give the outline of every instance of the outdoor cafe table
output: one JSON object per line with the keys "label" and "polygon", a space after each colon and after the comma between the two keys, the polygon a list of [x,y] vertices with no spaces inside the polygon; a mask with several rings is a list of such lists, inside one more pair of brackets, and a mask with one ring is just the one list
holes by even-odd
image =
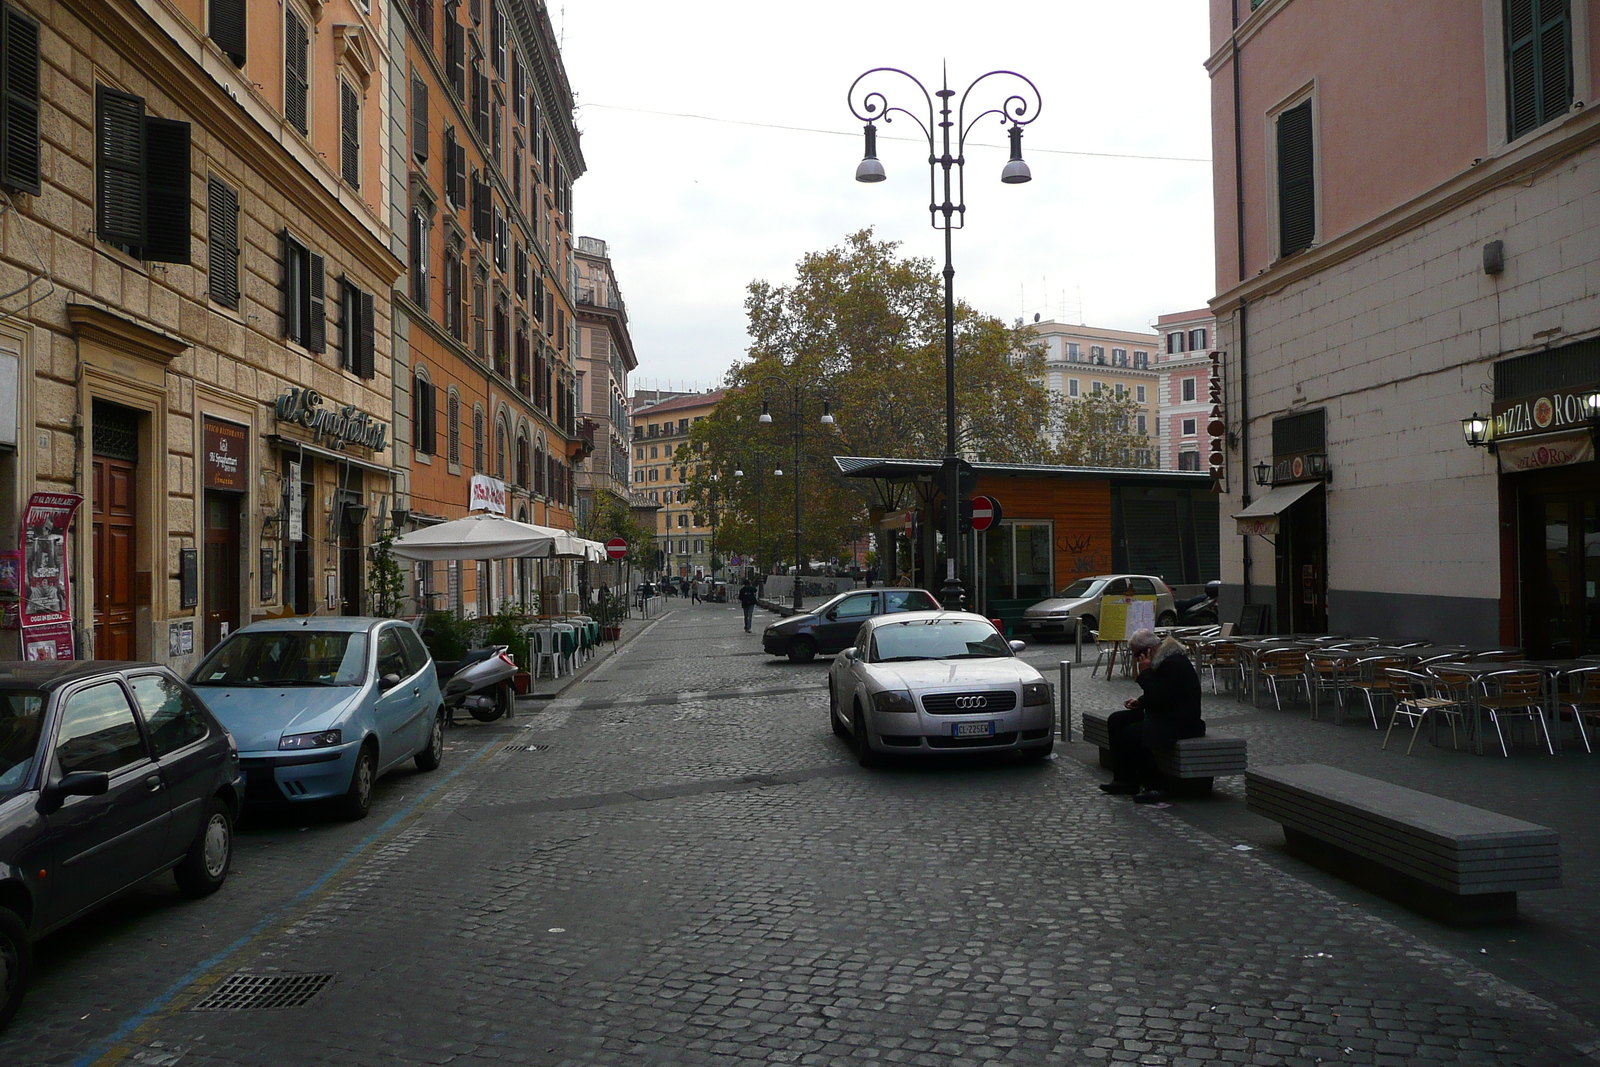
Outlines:
{"label": "outdoor cafe table", "polygon": [[1302,636],[1267,637],[1234,641],[1239,654],[1243,683],[1238,697],[1242,700],[1247,689],[1252,707],[1257,706],[1257,690],[1260,677],[1261,658],[1268,652],[1289,649],[1305,651],[1318,647]]}
{"label": "outdoor cafe table", "polygon": [[1541,716],[1548,715],[1553,719],[1557,710],[1555,704],[1559,697],[1559,680],[1568,672],[1583,666],[1596,665],[1576,660],[1523,661],[1517,660],[1486,660],[1475,659],[1463,661],[1445,661],[1427,664],[1430,671],[1446,671],[1471,678],[1471,730],[1477,753],[1482,755],[1484,735],[1481,725],[1481,710],[1479,684],[1485,676],[1505,671],[1537,671],[1545,677],[1545,707],[1541,709]]}

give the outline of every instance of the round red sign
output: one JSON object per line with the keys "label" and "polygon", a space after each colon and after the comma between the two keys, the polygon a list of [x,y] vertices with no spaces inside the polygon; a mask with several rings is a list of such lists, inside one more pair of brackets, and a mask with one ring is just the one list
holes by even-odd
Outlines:
{"label": "round red sign", "polygon": [[608,557],[613,560],[621,560],[626,554],[628,546],[627,542],[622,537],[615,537],[607,541],[606,546]]}
{"label": "round red sign", "polygon": [[976,531],[985,531],[996,525],[1002,517],[1002,510],[998,501],[992,497],[981,495],[972,498],[972,517],[971,521],[972,529]]}

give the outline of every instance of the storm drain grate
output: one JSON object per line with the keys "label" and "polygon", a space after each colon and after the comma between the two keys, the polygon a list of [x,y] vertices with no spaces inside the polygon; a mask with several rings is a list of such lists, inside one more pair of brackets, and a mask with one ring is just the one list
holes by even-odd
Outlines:
{"label": "storm drain grate", "polygon": [[236,973],[228,977],[215,989],[189,1010],[196,1011],[237,1011],[294,1008],[304,1006],[333,981],[335,973],[274,974],[270,975]]}
{"label": "storm drain grate", "polygon": [[549,749],[551,745],[545,744],[510,744],[504,747],[506,751],[519,752],[541,752]]}

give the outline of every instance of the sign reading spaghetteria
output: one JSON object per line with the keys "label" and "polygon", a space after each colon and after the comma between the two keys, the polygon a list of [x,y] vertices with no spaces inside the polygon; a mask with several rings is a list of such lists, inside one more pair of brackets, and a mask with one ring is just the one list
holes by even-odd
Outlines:
{"label": "sign reading spaghetteria", "polygon": [[1574,389],[1556,390],[1545,394],[1494,402],[1490,440],[1499,440],[1560,430],[1585,425],[1592,416],[1585,399],[1596,392],[1594,386]]}
{"label": "sign reading spaghetteria", "polygon": [[204,483],[207,488],[241,491],[247,489],[247,472],[245,468],[248,431],[244,426],[207,418],[203,422],[204,450],[203,465]]}
{"label": "sign reading spaghetteria", "polygon": [[321,442],[332,448],[341,449],[353,443],[376,452],[384,450],[387,444],[388,425],[350,404],[336,408],[324,407],[324,399],[317,391],[307,388],[290,388],[278,397],[275,403],[275,414],[279,421],[297,424],[311,430],[314,442]]}

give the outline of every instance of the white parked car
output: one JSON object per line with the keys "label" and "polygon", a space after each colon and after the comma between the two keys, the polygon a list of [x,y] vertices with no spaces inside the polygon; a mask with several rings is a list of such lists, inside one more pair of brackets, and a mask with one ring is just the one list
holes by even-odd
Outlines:
{"label": "white parked car", "polygon": [[837,655],[829,671],[829,717],[835,734],[851,740],[862,766],[871,766],[884,754],[931,756],[970,753],[1016,752],[1029,759],[1041,759],[1053,748],[1053,699],[1050,685],[1038,671],[1015,655],[1025,647],[1022,641],[1008,642],[989,620],[970,613],[939,611],[882,616],[863,622],[854,644]]}
{"label": "white parked car", "polygon": [[1097,630],[1101,598],[1105,596],[1155,596],[1155,622],[1158,627],[1175,626],[1177,621],[1176,604],[1171,590],[1161,578],[1147,575],[1116,574],[1080,578],[1050,598],[1031,605],[1025,611],[1018,630],[1040,641],[1049,638],[1073,639],[1081,623],[1087,637],[1089,631]]}

